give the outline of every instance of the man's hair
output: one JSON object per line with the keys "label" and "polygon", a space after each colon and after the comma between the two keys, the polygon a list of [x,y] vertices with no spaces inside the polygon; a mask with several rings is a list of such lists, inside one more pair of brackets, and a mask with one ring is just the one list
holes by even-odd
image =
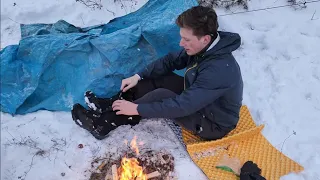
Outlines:
{"label": "man's hair", "polygon": [[219,24],[218,26],[217,16],[216,12],[212,9],[208,7],[199,6],[195,6],[185,11],[181,14],[180,14],[176,20],[176,24],[181,28],[188,28],[193,30],[193,34],[198,37],[204,36],[207,35],[211,35],[214,40],[217,36],[217,31]]}

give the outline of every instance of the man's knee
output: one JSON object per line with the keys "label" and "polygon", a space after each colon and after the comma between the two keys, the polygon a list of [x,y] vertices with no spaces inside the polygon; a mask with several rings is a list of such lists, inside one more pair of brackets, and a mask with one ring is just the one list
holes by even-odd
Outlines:
{"label": "man's knee", "polygon": [[156,95],[160,95],[162,97],[175,97],[177,94],[172,91],[168,89],[163,88],[159,88],[154,90],[153,89],[152,94]]}
{"label": "man's knee", "polygon": [[143,103],[150,103],[163,100],[163,99],[172,98],[176,96],[177,94],[167,89],[162,88],[158,88],[146,94],[142,97],[134,101],[134,103],[140,104]]}
{"label": "man's knee", "polygon": [[147,94],[148,93],[156,89],[156,86],[155,88],[153,81],[152,83],[152,79],[142,79],[142,80],[138,82],[138,84],[134,87],[132,89],[133,95],[134,93],[134,98],[135,100],[140,98]]}

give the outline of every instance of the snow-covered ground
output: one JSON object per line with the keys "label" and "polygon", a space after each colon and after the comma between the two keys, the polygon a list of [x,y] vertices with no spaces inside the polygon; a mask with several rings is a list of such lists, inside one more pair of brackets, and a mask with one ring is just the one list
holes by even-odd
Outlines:
{"label": "snow-covered ground", "polygon": [[[257,124],[265,124],[264,135],[275,147],[291,158],[304,166],[305,170],[299,174],[290,174],[281,178],[283,180],[320,180],[320,115],[320,2],[308,4],[306,9],[296,10],[292,7],[286,7],[226,16],[220,16],[231,13],[222,9],[218,9],[220,29],[239,33],[243,39],[242,47],[234,53],[242,69],[244,84],[244,102],[249,108]],[[165,148],[175,155],[177,175],[181,180],[196,180],[207,179],[188,157],[169,127],[160,121],[152,120],[144,121],[133,128],[126,126],[120,128],[111,133],[110,137],[102,141],[95,140],[91,135],[74,124],[69,113],[65,112],[57,112],[40,111],[22,116],[13,116],[1,112],[1,179],[5,180],[20,179],[48,180],[52,179],[87,179],[90,173],[85,171],[90,169],[90,163],[93,158],[103,154],[107,151],[114,152],[125,147],[124,140],[131,140],[135,134],[139,140],[144,142],[144,147],[151,147],[155,149]],[[27,1],[21,0],[10,1],[4,0],[1,3],[1,48],[11,44],[18,44],[20,37],[19,23],[53,23],[61,19],[82,27],[104,23],[114,18],[136,10],[148,0],[119,1],[104,0],[102,10],[92,10],[73,0],[57,0],[49,1],[31,0]],[[258,9],[288,4],[286,0],[251,0],[249,4],[249,10]],[[231,12],[238,12],[244,10],[240,8],[233,8]],[[83,144],[85,148],[79,149],[77,144]],[[126,8],[121,8],[122,2]],[[64,178],[60,173],[65,173]]]}

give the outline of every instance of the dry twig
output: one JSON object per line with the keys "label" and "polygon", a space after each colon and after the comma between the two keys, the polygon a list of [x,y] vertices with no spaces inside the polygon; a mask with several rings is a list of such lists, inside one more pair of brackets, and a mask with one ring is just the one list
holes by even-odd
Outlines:
{"label": "dry twig", "polygon": [[79,2],[90,8],[94,9],[99,8],[97,9],[101,9],[103,6],[101,2],[101,0],[76,0],[76,2]]}
{"label": "dry twig", "polygon": [[315,13],[316,15],[316,9],[312,16],[311,20],[316,20],[320,18],[314,18]]}

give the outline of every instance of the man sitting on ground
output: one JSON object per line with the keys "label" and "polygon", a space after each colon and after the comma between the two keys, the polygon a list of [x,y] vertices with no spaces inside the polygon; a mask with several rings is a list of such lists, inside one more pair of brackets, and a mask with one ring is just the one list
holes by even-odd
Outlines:
{"label": "man sitting on ground", "polygon": [[[126,124],[136,125],[141,118],[167,118],[171,119],[176,123],[193,132],[204,139],[213,140],[221,138],[235,128],[239,119],[239,114],[242,103],[243,89],[243,82],[240,67],[231,53],[240,46],[241,40],[239,35],[234,33],[218,31],[218,25],[217,16],[214,10],[210,8],[200,6],[196,6],[185,11],[176,19],[176,23],[180,28],[180,35],[181,37],[180,46],[184,47],[181,51],[169,54],[157,60],[150,64],[140,72],[122,81],[121,88],[121,92],[114,97],[105,99],[96,97],[92,92],[88,91],[85,96],[86,102],[91,110],[87,110],[79,104],[75,105],[72,111],[73,118],[77,124],[91,132],[96,138],[101,139],[105,137],[110,131],[121,125]],[[184,77],[174,74],[173,70],[180,70],[186,68]]]}

